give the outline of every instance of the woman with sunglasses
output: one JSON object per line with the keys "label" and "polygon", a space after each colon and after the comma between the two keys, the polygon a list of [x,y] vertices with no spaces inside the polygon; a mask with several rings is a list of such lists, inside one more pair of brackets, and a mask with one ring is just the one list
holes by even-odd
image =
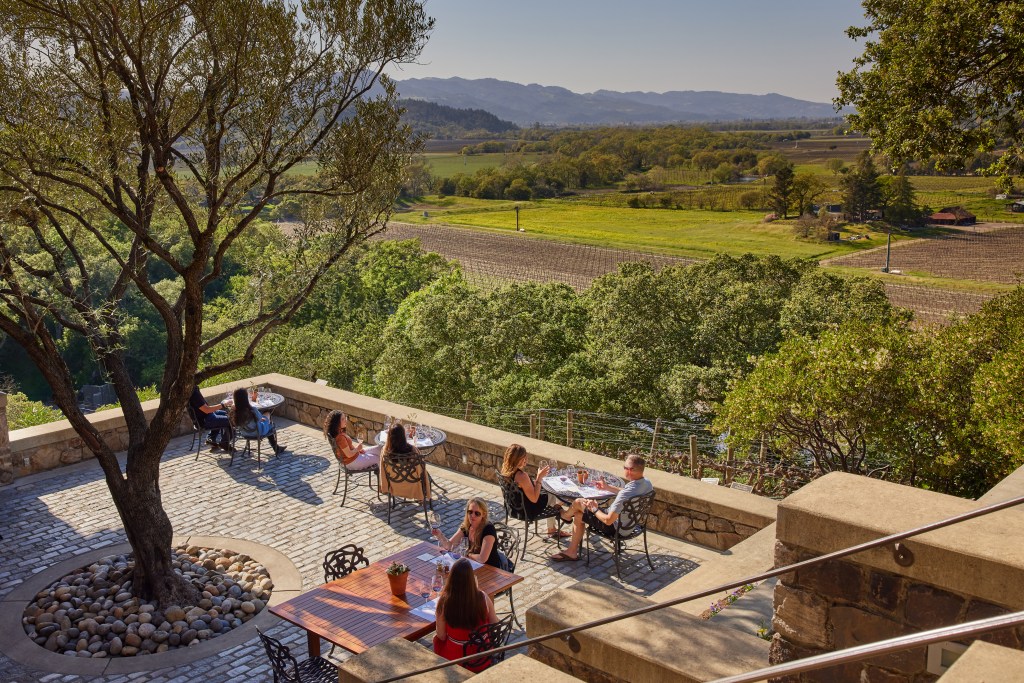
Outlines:
{"label": "woman with sunglasses", "polygon": [[473,498],[468,501],[464,520],[454,535],[449,539],[438,529],[433,530],[433,534],[448,551],[457,546],[463,538],[467,538],[469,547],[467,557],[477,562],[501,568],[502,563],[497,544],[497,533],[494,525],[489,522],[486,502],[479,498]]}
{"label": "woman with sunglasses", "polygon": [[[447,582],[438,600],[436,611],[436,628],[433,644],[434,652],[450,661],[464,656],[464,646],[471,632],[482,625],[498,621],[492,600],[478,587],[472,565],[464,558],[453,563]],[[474,671],[479,671],[486,668],[486,664],[476,667],[467,667]]]}

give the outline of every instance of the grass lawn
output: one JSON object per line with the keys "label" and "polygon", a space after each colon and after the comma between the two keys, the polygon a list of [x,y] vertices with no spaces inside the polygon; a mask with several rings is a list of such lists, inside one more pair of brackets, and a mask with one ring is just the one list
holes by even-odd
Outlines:
{"label": "grass lawn", "polygon": [[[783,257],[824,258],[885,245],[885,234],[871,233],[868,239],[830,243],[795,238],[792,232],[792,220],[767,224],[762,222],[763,212],[641,209],[593,206],[571,202],[551,200],[539,202],[520,202],[519,224],[530,234],[547,238],[610,247],[706,258],[718,253],[737,255],[745,253],[776,254]],[[516,226],[515,202],[475,200],[480,204],[473,206],[461,199],[446,206],[417,205],[411,214],[398,216],[398,220],[419,223],[435,222],[480,228],[513,231]],[[428,211],[430,217],[424,218],[421,209]],[[863,226],[854,230],[863,234]]]}

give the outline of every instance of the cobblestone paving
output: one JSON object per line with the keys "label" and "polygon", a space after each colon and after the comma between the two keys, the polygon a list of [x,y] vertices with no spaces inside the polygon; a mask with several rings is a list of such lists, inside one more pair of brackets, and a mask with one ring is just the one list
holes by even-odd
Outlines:
{"label": "cobblestone paving", "polygon": [[[329,551],[350,541],[364,547],[371,561],[430,537],[420,509],[409,504],[396,509],[388,526],[386,505],[364,486],[349,492],[345,508],[340,506],[341,495],[332,495],[337,471],[321,432],[305,426],[280,420],[281,442],[287,445],[290,453],[272,459],[257,473],[254,460],[236,457],[232,467],[226,455],[210,455],[205,447],[197,463],[186,436],[170,443],[162,467],[161,486],[164,504],[177,534],[215,535],[245,539],[270,546],[290,557],[300,572],[306,589],[322,583],[321,558]],[[0,490],[0,532],[4,536],[0,565],[0,598],[50,565],[78,554],[127,541],[98,466],[90,462],[17,482]],[[589,568],[584,562],[555,564],[543,559],[554,550],[554,544],[531,538],[527,555],[516,570],[525,580],[515,588],[517,612],[524,623],[526,610],[552,591],[588,577],[612,583],[638,595],[649,595],[691,570],[715,552],[652,534],[649,549],[656,570],[651,573],[636,542],[631,543],[623,564],[623,583],[616,580],[614,560],[606,547],[593,552]],[[272,674],[255,632],[244,644],[185,666],[117,676],[90,677],[29,670],[0,653],[0,681],[15,683],[101,681],[112,683],[133,680],[173,683],[208,680],[272,681]],[[448,534],[461,518],[466,500],[477,495],[489,501],[492,521],[504,518],[499,487],[436,467],[431,470],[433,478],[449,492],[434,503]],[[268,632],[304,657],[305,633],[292,625],[280,622]],[[497,610],[507,609],[506,599],[498,598]],[[512,640],[526,637],[518,630]]]}

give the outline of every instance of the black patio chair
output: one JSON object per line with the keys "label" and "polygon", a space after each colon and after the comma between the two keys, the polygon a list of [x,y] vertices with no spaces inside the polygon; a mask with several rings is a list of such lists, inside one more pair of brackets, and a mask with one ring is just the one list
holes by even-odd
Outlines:
{"label": "black patio chair", "polygon": [[[514,572],[521,555],[520,537],[518,531],[501,522],[492,522],[496,532],[498,549],[508,558],[510,565],[508,572]],[[512,588],[511,587],[495,595],[496,598],[507,594],[509,599],[510,613],[516,625],[522,628],[522,624],[518,620],[514,607]]]}
{"label": "black patio chair", "polygon": [[[564,522],[561,517],[561,508],[554,505],[549,505],[532,517],[527,514],[525,494],[513,478],[507,477],[496,471],[497,479],[503,495],[506,520],[514,519],[523,521],[524,527],[521,557],[525,557],[529,536],[529,523],[534,522],[534,535],[537,536],[537,522],[542,519],[557,518],[559,530]],[[560,535],[556,534],[555,538],[560,548]]]}
{"label": "black patio chair", "polygon": [[388,523],[390,524],[392,510],[396,507],[400,499],[421,502],[425,520],[429,527],[429,521],[427,515],[428,507],[432,507],[429,480],[424,456],[416,453],[386,456],[382,457],[379,476],[388,498]]}
{"label": "black patio chair", "polygon": [[[364,549],[353,544],[347,544],[338,549],[330,552],[325,555],[322,565],[324,572],[324,584],[343,577],[361,568],[368,567],[370,563],[364,553]],[[329,655],[334,652],[336,646],[333,642]]]}
{"label": "black patio chair", "polygon": [[233,419],[231,424],[232,438],[232,459],[236,449],[235,442],[240,438],[245,439],[245,447],[244,452],[251,457],[251,443],[256,441],[257,447],[257,471],[261,470],[262,465],[261,452],[261,445],[263,440],[268,439],[269,435],[276,432],[276,428],[271,417],[271,431],[264,435],[259,435],[259,428],[255,423],[251,423],[241,426],[235,425]]}
{"label": "black patio chair", "polygon": [[353,544],[347,544],[338,549],[330,552],[325,555],[322,565],[324,572],[324,582],[326,583],[346,576],[362,567],[368,567],[370,563],[365,556],[364,549]]}
{"label": "black patio chair", "polygon": [[274,683],[338,683],[338,670],[336,666],[326,659],[318,656],[310,658],[300,663],[291,654],[289,648],[277,640],[264,634],[257,628],[258,634],[270,660],[274,675]]}
{"label": "black patio chair", "polygon": [[[376,489],[377,500],[380,501],[380,477],[379,466],[375,465],[366,469],[354,470],[349,469],[344,463],[343,459],[340,455],[337,446],[337,442],[332,438],[328,436],[327,440],[332,451],[338,463],[338,474],[335,487],[332,495],[336,495],[342,479],[342,475],[344,475],[345,486],[341,505],[344,506],[346,501],[350,483],[350,479],[363,475],[367,475],[367,485],[372,489]],[[375,474],[378,480],[378,484],[375,488],[373,481]]]}
{"label": "black patio chair", "polygon": [[462,665],[477,672],[504,660],[506,652],[488,653],[493,649],[505,645],[512,630],[513,617],[511,614],[494,623],[482,625],[470,633],[463,647],[463,657],[478,653],[483,655],[479,658],[467,661]]}
{"label": "black patio chair", "polygon": [[[205,437],[212,433],[212,429],[205,426],[204,421],[191,405],[187,405],[186,410],[192,424],[192,441],[190,448],[194,445],[196,446],[196,456],[195,460],[198,461],[200,453]],[[233,464],[234,455],[235,455],[233,448],[230,453],[231,459],[229,464]],[[198,439],[198,446],[196,443]]]}
{"label": "black patio chair", "polygon": [[656,493],[652,491],[647,494],[629,499],[624,505],[614,525],[614,534],[608,534],[605,529],[590,524],[587,536],[587,563],[589,567],[590,551],[590,533],[596,533],[612,541],[617,575],[621,581],[620,557],[624,549],[626,541],[643,536],[645,554],[649,567],[654,570],[648,551],[647,536],[647,527],[648,517],[655,498]]}

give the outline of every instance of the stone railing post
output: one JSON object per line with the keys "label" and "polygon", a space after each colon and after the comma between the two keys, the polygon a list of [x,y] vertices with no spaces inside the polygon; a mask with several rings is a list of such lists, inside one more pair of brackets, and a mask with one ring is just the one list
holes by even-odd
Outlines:
{"label": "stone railing post", "polygon": [[0,392],[0,485],[6,485],[13,481],[14,477],[7,417],[7,409],[8,397],[6,393]]}

